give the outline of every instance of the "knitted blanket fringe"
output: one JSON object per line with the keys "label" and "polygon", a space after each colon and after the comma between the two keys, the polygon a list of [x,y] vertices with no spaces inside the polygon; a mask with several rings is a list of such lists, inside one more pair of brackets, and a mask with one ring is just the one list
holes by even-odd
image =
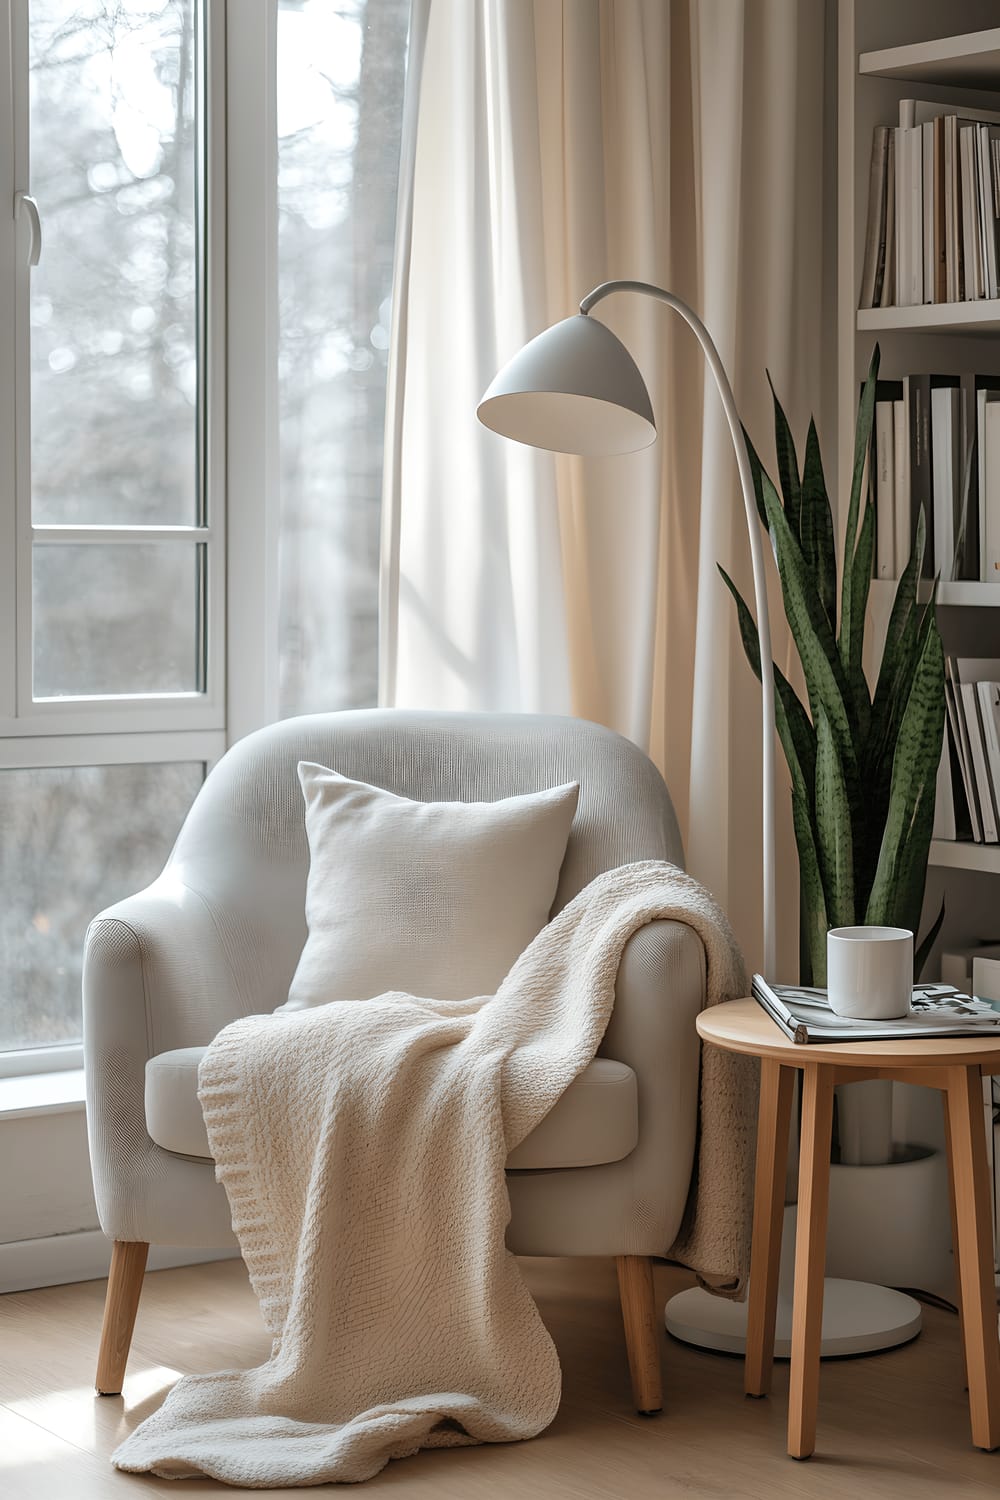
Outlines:
{"label": "knitted blanket fringe", "polygon": [[[536,1126],[594,1055],[611,1015],[620,956],[631,935],[649,920],[676,919],[693,927],[706,947],[708,1004],[747,992],[742,963],[727,920],[704,889],[673,865],[645,861],[605,873],[578,895],[535,939],[493,996],[448,1003],[401,994],[237,1021],[220,1033],[201,1061],[199,1091],[214,1159],[272,1345],[269,1361],[255,1369],[181,1378],[161,1407],[119,1446],[111,1460],[119,1469],[177,1478],[199,1474],[244,1487],[263,1488],[364,1480],[417,1449],[532,1438],[552,1422],[562,1386],[557,1353],[504,1239],[510,1211],[504,1169],[507,1154]],[[755,1079],[747,1060],[706,1048],[703,1055],[700,1132],[695,1180],[678,1240],[663,1251],[732,1296],[743,1290],[749,1247]]]}

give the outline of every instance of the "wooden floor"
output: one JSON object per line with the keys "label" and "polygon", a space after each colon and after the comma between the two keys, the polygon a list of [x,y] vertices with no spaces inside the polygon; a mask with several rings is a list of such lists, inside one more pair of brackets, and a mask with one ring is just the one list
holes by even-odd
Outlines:
{"label": "wooden floor", "polygon": [[[773,1500],[794,1497],[936,1500],[996,1496],[1000,1487],[1000,1455],[971,1449],[956,1318],[943,1310],[925,1309],[925,1331],[914,1344],[893,1353],[824,1365],[817,1454],[801,1464],[784,1454],[788,1366],[777,1366],[773,1398],[759,1402],[743,1398],[741,1361],[702,1353],[663,1338],[666,1407],[660,1418],[641,1419],[631,1411],[613,1262],[524,1261],[525,1274],[558,1346],[564,1370],[564,1397],[557,1420],[542,1436],[528,1443],[424,1453],[387,1467],[361,1493],[411,1500],[711,1500],[733,1497]],[[0,1297],[0,1495],[5,1500],[91,1500],[96,1497],[247,1495],[207,1480],[170,1481],[118,1474],[107,1461],[116,1443],[157,1405],[179,1374],[260,1363],[269,1348],[241,1262],[232,1261],[148,1274],[123,1398],[95,1398],[92,1381],[104,1287],[96,1282]],[[672,1268],[656,1269],[660,1301],[691,1280]]]}

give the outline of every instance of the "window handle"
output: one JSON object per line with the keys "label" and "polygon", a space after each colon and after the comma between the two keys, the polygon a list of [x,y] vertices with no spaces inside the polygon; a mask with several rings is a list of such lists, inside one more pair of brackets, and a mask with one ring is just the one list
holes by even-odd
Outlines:
{"label": "window handle", "polygon": [[28,260],[29,265],[33,267],[38,265],[42,246],[42,237],[40,217],[36,200],[26,192],[18,191],[14,193],[14,219],[20,219],[22,209],[27,212],[29,222],[30,236]]}

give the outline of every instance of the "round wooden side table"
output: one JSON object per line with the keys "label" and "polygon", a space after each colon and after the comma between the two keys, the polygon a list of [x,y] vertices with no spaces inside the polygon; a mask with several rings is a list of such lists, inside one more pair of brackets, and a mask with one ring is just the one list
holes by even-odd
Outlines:
{"label": "round wooden side table", "polygon": [[899,1081],[940,1089],[944,1094],[953,1240],[960,1290],[960,1310],[973,1445],[990,1451],[1000,1446],[1000,1343],[994,1275],[992,1195],[986,1150],[981,1077],[1000,1072],[1000,1038],[931,1038],[826,1045],[793,1043],[752,998],[717,1005],[699,1014],[696,1028],[703,1039],[721,1048],[760,1058],[761,1073],[744,1389],[750,1396],[764,1396],[770,1390],[790,1117],[795,1071],[802,1071],[802,1110],[787,1452],[800,1460],[814,1452],[819,1380],[833,1100],[835,1085],[872,1079]]}

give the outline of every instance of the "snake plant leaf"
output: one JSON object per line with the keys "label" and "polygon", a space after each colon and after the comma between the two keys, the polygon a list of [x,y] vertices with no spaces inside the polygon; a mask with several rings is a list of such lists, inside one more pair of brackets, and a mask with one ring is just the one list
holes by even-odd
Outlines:
{"label": "snake plant leaf", "polygon": [[821,707],[816,726],[816,779],[814,824],[818,832],[817,849],[828,918],[832,926],[850,926],[855,922],[852,816],[843,772],[828,716]]}
{"label": "snake plant leaf", "polygon": [[845,564],[843,570],[841,602],[841,622],[839,642],[842,659],[846,670],[854,648],[852,632],[856,631],[858,618],[863,619],[863,613],[857,617],[851,603],[855,580],[853,562],[857,546],[862,484],[870,449],[880,351],[876,342],[860,401],[856,429],[853,471],[844,547]]}
{"label": "snake plant leaf", "polygon": [[858,802],[858,764],[848,705],[850,694],[829,622],[821,606],[798,541],[794,537],[773,485],[765,473],[763,477],[763,496],[774,541],[786,615],[803,667],[812,719],[816,725],[821,708],[827,714],[837,747],[852,805]]}
{"label": "snake plant leaf", "polygon": [[815,421],[810,419],[805,448],[801,486],[800,539],[803,555],[814,576],[818,594],[832,630],[836,629],[837,585],[837,562],[832,513],[824,476]]}
{"label": "snake plant leaf", "polygon": [[[873,708],[877,730],[879,720],[886,710],[887,702],[897,678],[901,662],[908,656],[907,635],[916,606],[918,582],[921,576],[926,539],[926,519],[922,504],[917,515],[914,539],[909,560],[898,582],[893,602],[874,699]],[[912,650],[912,635],[908,647]]]}
{"label": "snake plant leaf", "polygon": [[792,817],[800,870],[800,926],[801,938],[810,959],[811,983],[822,986],[826,983],[826,943],[829,924],[817,850],[817,837],[812,822],[812,808],[798,767],[792,770]]}
{"label": "snake plant leaf", "polygon": [[861,781],[865,789],[865,818],[856,841],[856,892],[859,908],[863,905],[872,886],[881,849],[881,837],[888,814],[894,755],[916,672],[929,632],[936,627],[935,607],[936,584],[924,611],[913,607],[896,647],[896,665],[894,678],[878,697],[872,715],[872,727],[862,756]]}
{"label": "snake plant leaf", "polygon": [[[878,678],[872,710],[871,726],[864,759],[864,776],[877,793],[883,789],[887,799],[891,764],[886,761],[896,743],[912,684],[928,633],[936,621],[937,581],[933,583],[929,602],[921,611],[915,597],[916,579],[914,575],[911,588],[903,595],[901,580],[895,601],[903,605],[898,611],[894,608]],[[910,562],[919,568],[922,556],[922,545],[917,545]],[[923,541],[923,518],[921,514],[918,530],[918,543]]]}
{"label": "snake plant leaf", "polygon": [[944,662],[941,638],[934,620],[924,634],[923,645],[898,734],[893,760],[889,804],[877,867],[864,918],[867,923],[904,925],[916,930],[920,919],[933,821],[937,773],[940,759],[944,726]]}
{"label": "snake plant leaf", "polygon": [[875,506],[869,502],[865,505],[858,543],[851,566],[854,576],[850,599],[851,623],[841,621],[842,643],[846,634],[849,645],[844,662],[852,695],[857,733],[862,743],[868,742],[871,714],[871,700],[862,662],[864,631],[874,553],[875,524]]}
{"label": "snake plant leaf", "polygon": [[776,394],[769,370],[766,374],[774,406],[774,429],[778,476],[785,512],[793,533],[801,540],[801,485],[794,441],[787,419]]}
{"label": "snake plant leaf", "polygon": [[758,513],[765,529],[769,530],[769,523],[763,497],[763,486],[764,468],[751,439],[745,427],[742,427],[743,435],[750,464]]}
{"label": "snake plant leaf", "polygon": [[[816,744],[814,730],[807,713],[793,687],[778,667],[774,664],[776,726],[788,763],[795,759],[801,768],[808,800],[812,801],[815,783]],[[757,627],[749,608],[732,580],[721,565],[716,565],[736,604],[739,630],[746,657],[757,679],[761,679],[760,651]]]}
{"label": "snake plant leaf", "polygon": [[943,900],[937,917],[915,951],[914,960],[914,982],[919,982],[922,972],[934,943],[942,927],[945,914],[945,902]]}

